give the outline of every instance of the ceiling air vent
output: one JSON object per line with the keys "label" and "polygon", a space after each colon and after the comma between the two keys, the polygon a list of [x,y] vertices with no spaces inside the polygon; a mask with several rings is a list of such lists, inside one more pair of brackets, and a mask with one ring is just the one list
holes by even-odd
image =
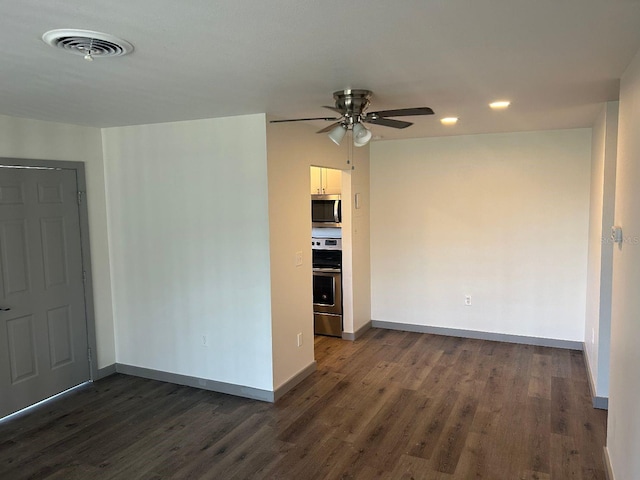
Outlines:
{"label": "ceiling air vent", "polygon": [[57,29],[46,32],[41,39],[46,43],[54,47],[60,48],[70,53],[84,56],[85,59],[90,60],[94,58],[120,56],[127,54],[133,51],[133,46],[128,42],[108,34],[93,31],[72,29]]}

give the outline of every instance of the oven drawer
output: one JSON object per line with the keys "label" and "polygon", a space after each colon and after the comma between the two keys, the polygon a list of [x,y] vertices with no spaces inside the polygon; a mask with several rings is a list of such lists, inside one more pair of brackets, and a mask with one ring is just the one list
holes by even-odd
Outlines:
{"label": "oven drawer", "polygon": [[338,315],[319,313],[314,313],[314,333],[318,335],[324,335],[340,337],[342,336],[342,315]]}

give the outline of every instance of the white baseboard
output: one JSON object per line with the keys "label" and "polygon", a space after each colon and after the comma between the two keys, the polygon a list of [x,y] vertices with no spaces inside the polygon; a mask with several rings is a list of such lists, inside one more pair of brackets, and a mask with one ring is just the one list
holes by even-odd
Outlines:
{"label": "white baseboard", "polygon": [[505,342],[512,343],[576,350],[583,350],[583,342],[557,339],[525,336],[459,329],[431,326],[400,323],[376,320],[372,320],[372,327],[377,328],[415,332],[466,338]]}
{"label": "white baseboard", "polygon": [[317,366],[314,361],[273,391],[259,389],[201,378],[178,374],[118,363],[99,369],[95,381],[105,378],[116,373],[135,376],[208,390],[272,403],[276,401],[316,370]]}
{"label": "white baseboard", "polygon": [[96,378],[93,379],[93,381],[96,381],[107,377],[116,373],[117,373],[116,367],[115,363],[102,368],[98,368]]}
{"label": "white baseboard", "polygon": [[275,392],[256,388],[196,377],[172,373],[140,367],[116,363],[116,372],[124,374],[182,385],[238,396],[273,403],[275,400]]}
{"label": "white baseboard", "polygon": [[370,321],[358,329],[355,333],[343,332],[342,335],[342,339],[347,340],[354,341],[361,337],[365,332],[372,328],[372,322]]}
{"label": "white baseboard", "polygon": [[286,381],[274,390],[274,402],[279,399],[298,384],[310,375],[316,371],[317,365],[315,361],[313,362]]}
{"label": "white baseboard", "polygon": [[592,398],[592,404],[594,408],[605,410],[608,410],[608,397],[597,396],[592,373],[590,366],[588,355],[588,351],[585,344],[583,344],[584,357],[585,367],[586,367],[589,386]]}

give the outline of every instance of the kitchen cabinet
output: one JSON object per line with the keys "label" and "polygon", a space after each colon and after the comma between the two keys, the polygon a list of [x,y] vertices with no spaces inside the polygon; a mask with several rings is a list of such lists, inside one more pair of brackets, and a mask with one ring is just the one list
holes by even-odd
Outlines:
{"label": "kitchen cabinet", "polygon": [[321,167],[317,167],[311,166],[311,183],[310,181],[311,188],[311,194],[341,194],[341,170]]}

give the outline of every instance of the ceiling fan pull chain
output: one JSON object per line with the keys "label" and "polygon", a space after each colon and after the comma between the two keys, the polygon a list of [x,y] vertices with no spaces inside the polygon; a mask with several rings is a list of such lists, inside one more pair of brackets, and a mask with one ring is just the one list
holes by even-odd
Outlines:
{"label": "ceiling fan pull chain", "polygon": [[351,136],[351,140],[349,143],[349,156],[351,163],[351,170],[354,170],[354,161],[353,157],[354,141],[354,134],[352,129]]}

